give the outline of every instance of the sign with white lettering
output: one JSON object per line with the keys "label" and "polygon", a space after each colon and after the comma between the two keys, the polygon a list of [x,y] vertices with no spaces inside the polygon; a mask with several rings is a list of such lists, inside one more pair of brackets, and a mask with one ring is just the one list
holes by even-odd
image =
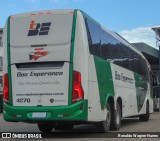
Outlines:
{"label": "sign with white lettering", "polygon": [[53,68],[48,69],[42,68],[44,69],[31,70],[33,69],[17,69],[13,64],[12,69],[12,76],[14,76],[12,80],[12,85],[13,105],[16,106],[52,106],[67,105],[68,103],[68,92],[69,72],[69,63],[64,63],[63,67],[58,69],[57,68],[51,69]]}

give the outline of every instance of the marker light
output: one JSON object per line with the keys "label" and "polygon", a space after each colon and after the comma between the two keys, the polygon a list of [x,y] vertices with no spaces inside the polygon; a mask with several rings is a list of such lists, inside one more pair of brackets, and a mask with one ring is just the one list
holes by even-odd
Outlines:
{"label": "marker light", "polygon": [[36,48],[33,50],[43,50],[45,48]]}

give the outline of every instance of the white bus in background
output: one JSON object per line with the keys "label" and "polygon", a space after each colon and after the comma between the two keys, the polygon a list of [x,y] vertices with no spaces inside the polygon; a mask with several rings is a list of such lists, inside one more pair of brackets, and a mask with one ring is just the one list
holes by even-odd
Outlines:
{"label": "white bus in background", "polygon": [[97,125],[97,129],[102,132],[107,132],[111,129],[118,130],[121,124],[121,118],[125,117],[138,116],[141,121],[148,121],[150,113],[153,111],[153,99],[151,94],[150,71],[150,67],[144,56],[128,42],[115,33],[105,28],[81,10],[55,10],[49,11],[34,12],[10,16],[7,21],[4,30],[3,46],[4,48],[4,109],[3,113],[5,121],[37,123],[41,132],[51,132],[53,128],[56,130],[63,130],[72,129],[74,125],[85,123],[92,123]]}

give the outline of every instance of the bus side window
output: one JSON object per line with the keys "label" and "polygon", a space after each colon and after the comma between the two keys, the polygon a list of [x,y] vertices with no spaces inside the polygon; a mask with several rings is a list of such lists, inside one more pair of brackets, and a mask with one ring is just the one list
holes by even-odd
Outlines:
{"label": "bus side window", "polygon": [[102,58],[110,62],[112,62],[113,58],[113,54],[114,46],[112,44],[112,40],[111,36],[108,36],[110,35],[102,30],[101,33],[101,46]]}
{"label": "bus side window", "polygon": [[101,57],[101,52],[100,47],[101,43],[100,34],[101,29],[99,25],[86,18],[85,17],[85,21],[86,27],[89,45],[89,50],[91,54],[96,56]]}

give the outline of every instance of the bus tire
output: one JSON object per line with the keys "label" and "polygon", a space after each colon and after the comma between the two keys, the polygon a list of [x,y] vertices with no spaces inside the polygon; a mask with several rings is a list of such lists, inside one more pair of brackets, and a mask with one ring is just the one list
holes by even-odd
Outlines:
{"label": "bus tire", "polygon": [[146,114],[140,115],[139,117],[140,121],[144,122],[148,121],[150,117],[149,104],[150,103],[147,103],[146,108]]}
{"label": "bus tire", "polygon": [[117,101],[116,105],[117,103],[116,107],[117,106],[116,111],[113,106],[112,108],[111,111],[111,125],[110,129],[113,130],[118,130],[120,128],[121,124],[121,109],[119,103]]}
{"label": "bus tire", "polygon": [[73,128],[73,124],[55,124],[53,128],[56,130],[72,130]]}
{"label": "bus tire", "polygon": [[107,105],[107,110],[106,119],[107,120],[103,121],[97,123],[97,127],[100,132],[107,133],[109,131],[111,123],[111,112],[109,102]]}
{"label": "bus tire", "polygon": [[38,124],[38,126],[39,130],[43,133],[50,133],[52,131],[53,127],[52,125],[48,124]]}

